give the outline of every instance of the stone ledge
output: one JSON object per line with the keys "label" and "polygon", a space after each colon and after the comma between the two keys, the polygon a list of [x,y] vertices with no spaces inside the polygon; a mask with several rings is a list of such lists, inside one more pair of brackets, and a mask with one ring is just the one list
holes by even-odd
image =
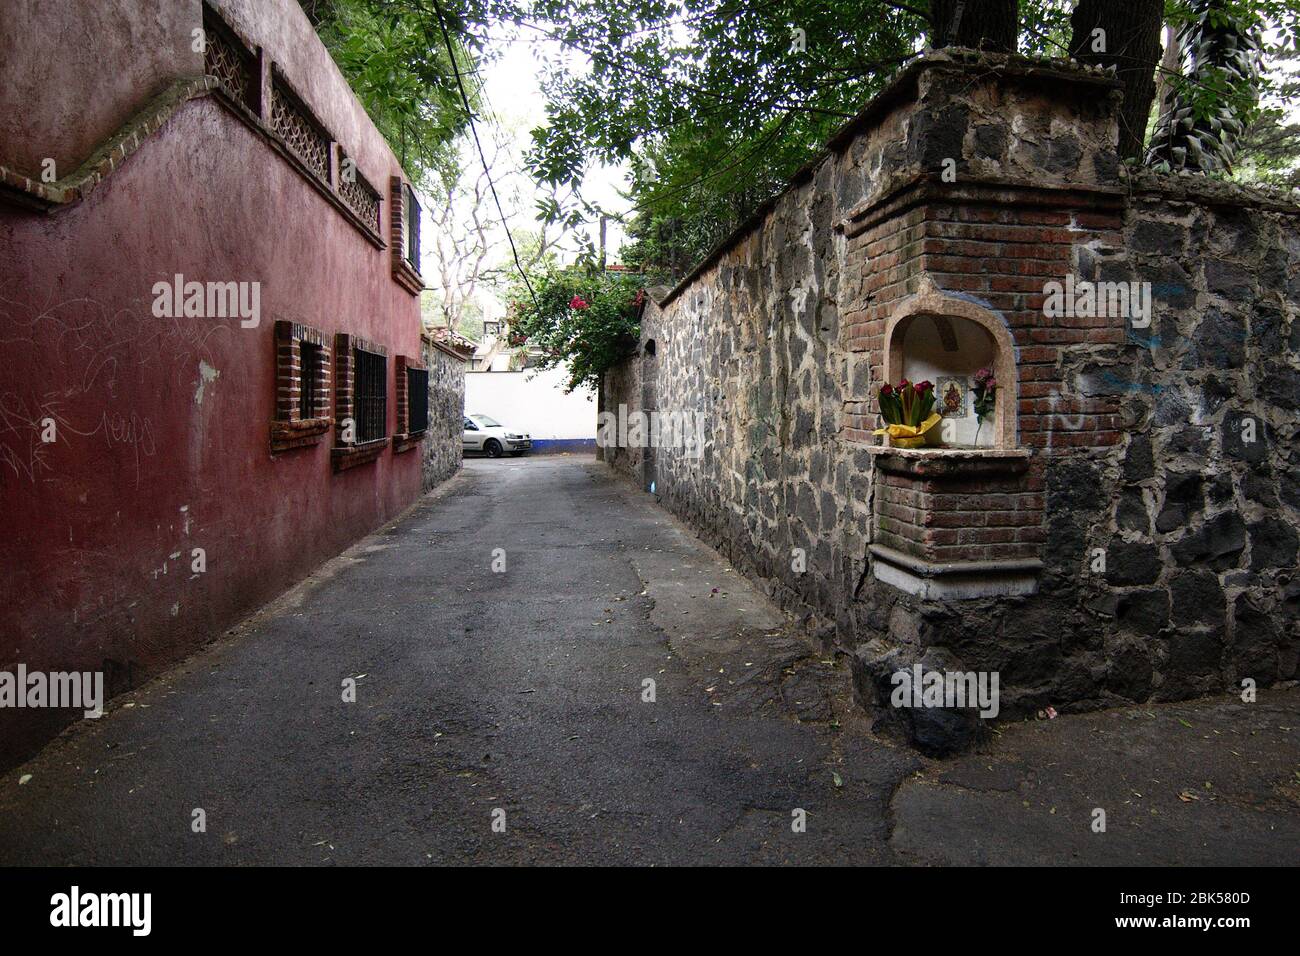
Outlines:
{"label": "stone ledge", "polygon": [[1152,170],[1122,167],[1121,174],[1130,192],[1141,198],[1154,198],[1164,201],[1186,202],[1206,206],[1224,206],[1235,208],[1246,206],[1293,216],[1300,216],[1300,205],[1296,194],[1282,187],[1256,186],[1241,183],[1217,181],[1193,174],[1159,173]]}
{"label": "stone ledge", "polygon": [[425,288],[422,277],[403,259],[397,258],[395,253],[392,269],[392,275],[394,280],[405,289],[415,295],[419,295]]}
{"label": "stone ledge", "polygon": [[867,447],[866,451],[872,455],[876,467],[885,472],[920,479],[939,478],[958,479],[976,479],[994,475],[1022,474],[1029,469],[1031,450],[1020,448],[928,448],[908,449],[877,445]]}
{"label": "stone ledge", "polygon": [[390,439],[387,437],[360,444],[333,448],[331,454],[335,471],[337,472],[374,461],[379,458],[390,443]]}
{"label": "stone ledge", "polygon": [[1049,88],[1057,92],[1070,91],[1077,98],[1108,97],[1117,101],[1122,94],[1123,84],[1105,68],[1057,58],[1027,56],[1022,54],[995,54],[953,47],[905,56],[904,65],[895,71],[882,88],[858,113],[844,123],[815,155],[797,170],[785,186],[758,206],[657,301],[662,309],[679,296],[741,240],[763,224],[785,194],[814,178],[822,164],[842,152],[861,131],[879,122],[902,103],[916,100],[921,94],[919,77],[928,70],[947,74],[1002,78]]}
{"label": "stone ledge", "polygon": [[867,549],[872,558],[872,574],[877,580],[926,600],[959,600],[998,596],[1034,594],[1037,589],[1037,580],[1044,563],[1036,559],[957,562],[929,562],[880,544],[870,544]]}
{"label": "stone ledge", "polygon": [[393,436],[393,450],[394,454],[402,453],[418,446],[422,441],[427,430],[421,430],[410,433],[402,433]]}
{"label": "stone ledge", "polygon": [[321,417],[312,419],[295,421],[273,421],[271,425],[270,440],[272,453],[318,444],[334,423],[332,417]]}

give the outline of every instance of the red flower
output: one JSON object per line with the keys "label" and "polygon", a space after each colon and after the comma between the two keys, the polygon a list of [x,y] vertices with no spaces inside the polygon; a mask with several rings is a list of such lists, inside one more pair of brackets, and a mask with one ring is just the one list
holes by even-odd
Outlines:
{"label": "red flower", "polygon": [[893,389],[891,385],[886,384],[881,387],[880,392],[882,396],[888,397],[893,395]]}
{"label": "red flower", "polygon": [[583,299],[579,295],[575,294],[570,301],[569,306],[571,308],[580,310],[589,308],[589,304]]}
{"label": "red flower", "polygon": [[914,385],[914,389],[918,392],[924,392],[928,390],[933,389],[933,385],[934,384],[927,380]]}
{"label": "red flower", "polygon": [[900,391],[907,388],[912,384],[906,379],[902,379],[899,384],[898,387]]}

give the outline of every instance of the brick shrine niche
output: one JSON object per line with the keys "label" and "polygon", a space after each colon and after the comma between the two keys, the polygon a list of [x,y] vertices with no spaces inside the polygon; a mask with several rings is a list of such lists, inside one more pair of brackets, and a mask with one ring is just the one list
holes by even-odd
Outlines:
{"label": "brick shrine niche", "polygon": [[[972,297],[941,291],[924,275],[920,291],[899,303],[886,324],[879,359],[871,363],[881,377],[871,390],[873,403],[880,382],[931,380],[936,385],[936,411],[943,400],[946,383],[960,391],[960,405],[945,416],[953,420],[943,446],[908,449],[877,445],[870,448],[874,467],[871,556],[872,574],[879,580],[926,599],[960,599],[1035,592],[1041,564],[1038,553],[1042,538],[1043,496],[1029,449],[1017,446],[1018,379],[1015,342],[1004,319]],[[972,401],[975,371],[985,367],[992,369],[997,385],[995,406],[978,429]]]}
{"label": "brick shrine niche", "polygon": [[[911,382],[932,381],[936,389],[936,408],[951,425],[940,429],[951,434],[943,443],[950,449],[982,447],[1003,448],[1014,447],[1016,432],[1016,368],[1014,340],[1002,318],[976,302],[928,286],[902,303],[885,328],[884,382],[896,383],[905,378]],[[974,410],[975,374],[983,367],[992,370],[998,385],[996,406],[981,424]],[[956,409],[946,408],[950,384],[956,393]]]}

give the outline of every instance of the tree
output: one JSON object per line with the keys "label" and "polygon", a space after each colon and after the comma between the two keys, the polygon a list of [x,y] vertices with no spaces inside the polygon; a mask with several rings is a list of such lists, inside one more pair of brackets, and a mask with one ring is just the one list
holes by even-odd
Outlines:
{"label": "tree", "polygon": [[531,162],[538,179],[552,184],[578,181],[592,163],[631,163],[636,171],[630,195],[637,212],[628,230],[647,268],[677,269],[698,259],[786,181],[832,133],[884,85],[894,70],[919,54],[928,26],[925,8],[902,3],[807,0],[770,0],[760,3],[731,0],[681,0],[677,3],[630,4],[619,0],[536,0],[521,29],[527,34],[555,37],[590,60],[590,70],[552,69],[546,81],[549,121],[537,134]]}
{"label": "tree", "polygon": [[[454,173],[456,162],[455,138],[465,129],[468,120],[457,89],[452,61],[430,18],[418,5],[387,0],[299,0],[322,40],[369,115],[403,165],[419,185],[429,185],[438,176]],[[453,40],[457,69],[465,73],[473,70],[472,35],[456,21],[457,31]]]}
{"label": "tree", "polygon": [[635,273],[578,267],[550,271],[534,278],[533,296],[520,296],[512,306],[511,329],[541,351],[540,368],[551,368],[565,365],[568,371],[567,392],[582,386],[598,387],[603,373],[626,355],[638,341],[640,309],[644,300],[643,276]]}
{"label": "tree", "polygon": [[476,298],[480,285],[493,264],[492,257],[507,241],[490,193],[489,177],[493,168],[499,178],[503,171],[501,157],[507,147],[498,137],[489,142],[488,166],[483,166],[476,155],[457,172],[440,174],[430,192],[429,216],[432,226],[432,240],[428,245],[432,289],[426,293],[435,307],[436,324],[465,333],[466,320],[483,317]]}
{"label": "tree", "polygon": [[[546,211],[562,202],[568,193],[557,187],[538,196],[513,143],[515,129],[498,118],[487,124],[483,134],[485,166],[472,146],[462,141],[461,163],[455,171],[438,176],[428,191],[432,240],[426,244],[426,268],[422,271],[432,284],[422,300],[425,325],[447,327],[476,340],[481,336],[484,311],[480,296],[485,293],[500,294],[512,289],[511,283],[520,266],[528,275],[556,267],[556,256],[565,234],[555,224],[546,222]],[[504,222],[492,198],[490,182],[494,182],[503,204]],[[518,267],[508,246],[512,237],[519,257]],[[536,207],[527,206],[530,194]]]}
{"label": "tree", "polygon": [[1122,159],[1136,159],[1142,154],[1156,83],[1155,72],[1162,53],[1160,35],[1164,19],[1164,0],[1080,0],[1071,17],[1072,32],[1068,54],[1081,62],[1115,67],[1117,78],[1125,84],[1119,116],[1119,152]]}
{"label": "tree", "polygon": [[1172,84],[1147,155],[1147,163],[1159,169],[1230,173],[1239,144],[1248,125],[1254,118],[1260,87],[1261,62],[1256,17],[1225,0],[1191,0],[1177,39],[1183,55],[1184,72],[1181,80]]}
{"label": "tree", "polygon": [[[424,40],[408,49],[415,69],[442,95],[454,90],[459,57],[435,56],[444,26],[467,56],[490,57],[493,41],[504,34],[559,44],[567,55],[544,59],[547,122],[535,131],[528,161],[532,176],[563,199],[544,205],[546,226],[570,227],[599,214],[580,194],[584,175],[594,164],[630,164],[632,260],[645,269],[680,275],[786,183],[833,133],[926,46],[956,43],[988,50],[1077,55],[1083,61],[1115,64],[1125,87],[1120,146],[1126,156],[1139,156],[1159,53],[1158,0],[1079,0],[1076,9],[1063,0],[889,0],[333,0],[391,16]],[[1188,59],[1189,74],[1169,82],[1209,130],[1243,114],[1234,85],[1222,83]],[[1215,0],[1235,18],[1255,7],[1249,22],[1281,30],[1294,48],[1297,0]],[[1167,0],[1166,20],[1181,26],[1212,0]],[[473,77],[463,69],[460,78],[473,95]],[[1105,45],[1096,47],[1098,29],[1105,31]]]}
{"label": "tree", "polygon": [[931,46],[938,48],[947,46],[966,47],[1000,53],[1010,53],[1016,50],[1019,19],[1018,0],[931,0],[930,27]]}

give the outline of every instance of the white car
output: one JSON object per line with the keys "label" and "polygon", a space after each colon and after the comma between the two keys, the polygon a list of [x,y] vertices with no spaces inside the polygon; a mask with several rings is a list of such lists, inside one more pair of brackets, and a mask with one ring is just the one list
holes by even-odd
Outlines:
{"label": "white car", "polygon": [[518,456],[531,449],[531,440],[528,434],[509,430],[490,417],[479,414],[465,414],[463,426],[463,449],[467,452],[472,451],[481,452],[492,458],[500,457],[505,452]]}

